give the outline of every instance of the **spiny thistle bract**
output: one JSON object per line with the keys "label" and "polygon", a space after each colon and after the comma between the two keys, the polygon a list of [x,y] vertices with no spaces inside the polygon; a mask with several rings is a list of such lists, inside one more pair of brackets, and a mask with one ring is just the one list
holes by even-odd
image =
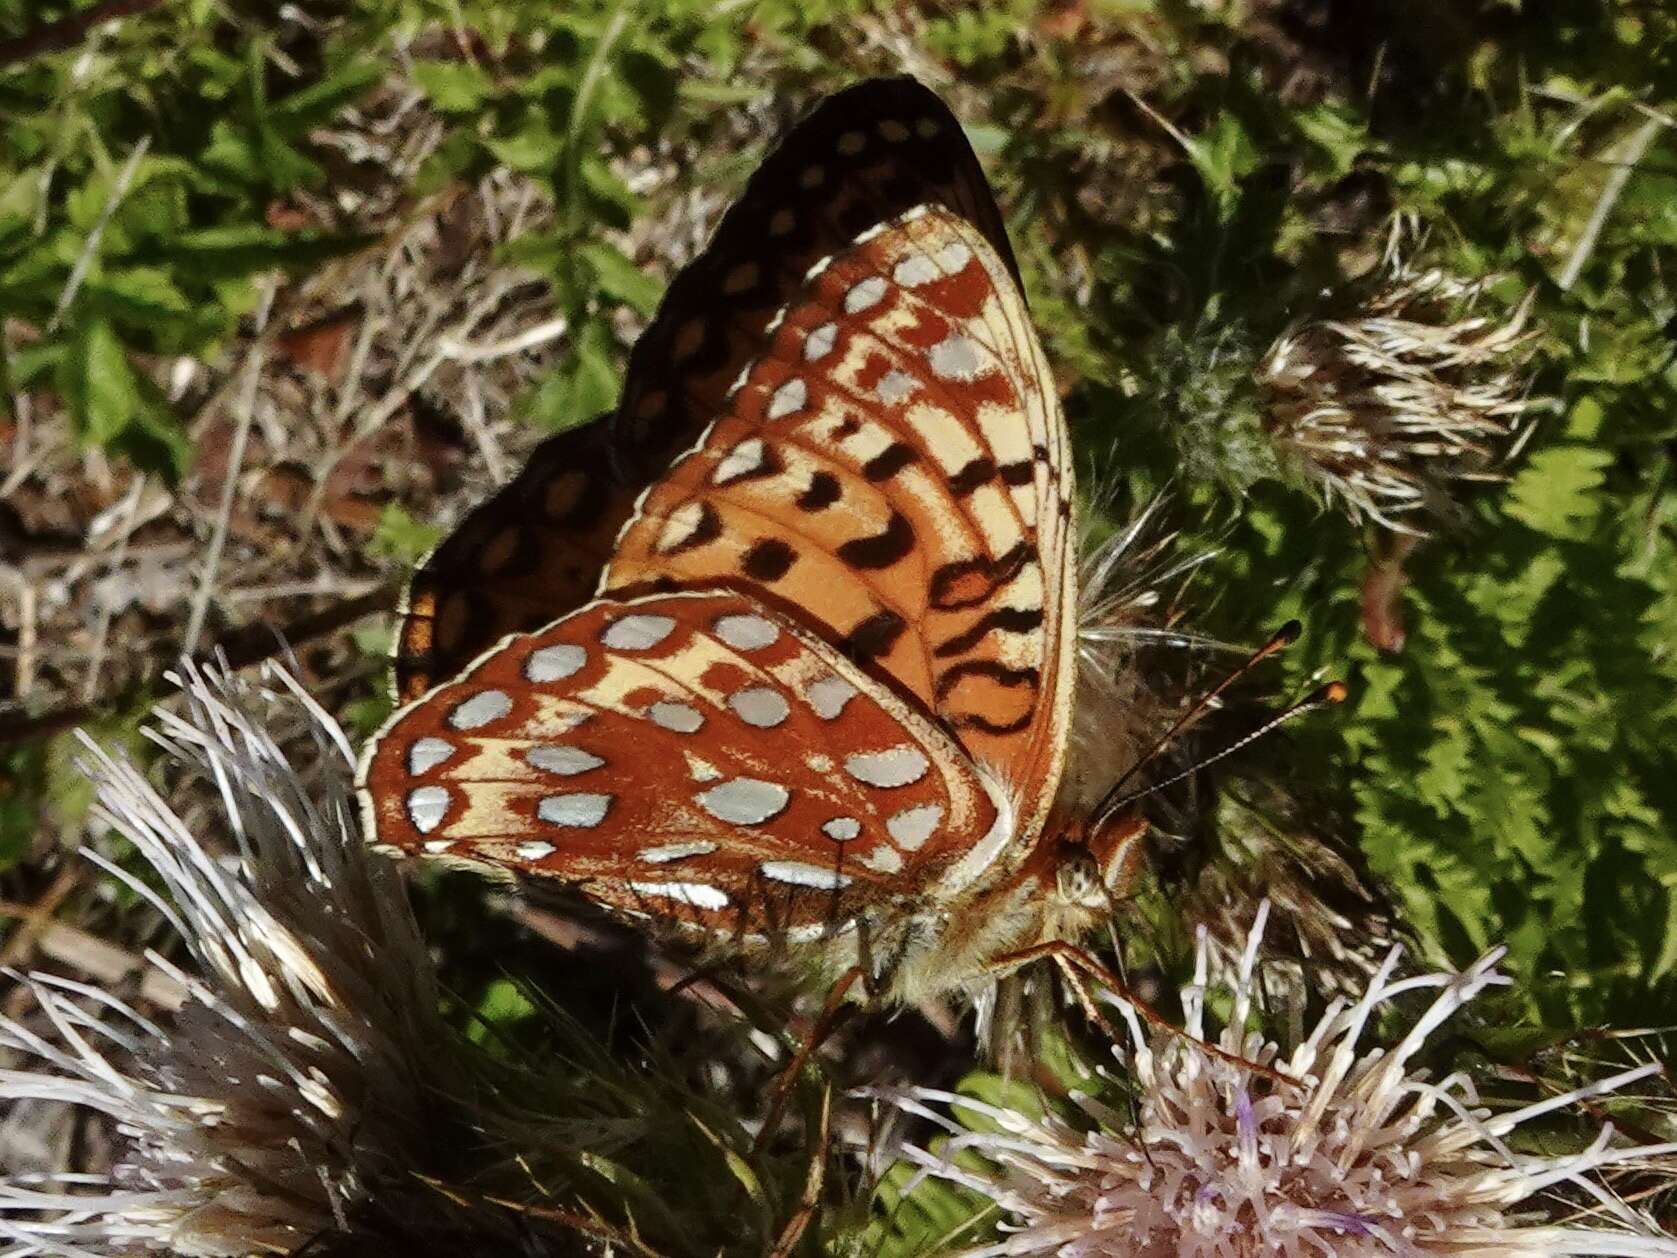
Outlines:
{"label": "spiny thistle bract", "polygon": [[[1195,632],[1180,604],[1182,592],[1198,569],[1215,555],[1205,550],[1182,555],[1176,552],[1177,531],[1167,524],[1168,496],[1161,494],[1138,506],[1122,524],[1101,536],[1087,531],[1079,551],[1078,674],[1067,772],[1084,805],[1091,805],[1121,776],[1132,769],[1144,749],[1166,731],[1184,702],[1179,682],[1143,665],[1154,648],[1236,651]],[[1109,497],[1097,486],[1091,495],[1097,502]]]}
{"label": "spiny thistle bract", "polygon": [[1473,312],[1486,287],[1434,269],[1421,271],[1392,255],[1373,282],[1353,286],[1340,300],[1344,314],[1295,322],[1265,353],[1258,369],[1264,427],[1287,463],[1301,470],[1329,502],[1356,520],[1367,517],[1395,532],[1419,534],[1461,515],[1451,482],[1495,479],[1494,464],[1510,447],[1529,407],[1524,368],[1533,334],[1525,328],[1529,299],[1505,320]]}
{"label": "spiny thistle bract", "polygon": [[[1488,988],[1505,983],[1495,950],[1464,971],[1395,978],[1396,948],[1356,999],[1336,998],[1310,1032],[1279,1045],[1261,1026],[1255,969],[1264,921],[1261,913],[1232,984],[1230,1015],[1210,1039],[1226,1056],[1207,1051],[1207,949],[1202,941],[1194,983],[1183,990],[1186,1030],[1145,1028],[1128,1005],[1122,1007],[1131,1043],[1114,1046],[1130,1093],[1103,1071],[1098,1095],[1072,1093],[1072,1113],[1035,1115],[939,1090],[919,1089],[874,1093],[944,1129],[935,1149],[909,1146],[904,1153],[921,1171],[993,1201],[1006,1216],[997,1242],[963,1251],[970,1258],[1056,1254],[1074,1258],[1260,1258],[1473,1255],[1477,1258],[1544,1258],[1549,1255],[1677,1255],[1677,1241],[1619,1198],[1601,1172],[1634,1168],[1669,1184],[1677,1161],[1677,1143],[1625,1143],[1607,1123],[1586,1146],[1567,1153],[1535,1152],[1520,1130],[1579,1101],[1610,1096],[1659,1071],[1649,1064],[1499,1112],[1483,1104],[1465,1072],[1434,1080],[1415,1062],[1444,1023]],[[1395,1041],[1381,1037],[1388,1005],[1409,993],[1429,989],[1438,993]]]}
{"label": "spiny thistle bract", "polygon": [[[187,993],[173,1016],[150,1019],[107,991],[48,975],[10,976],[33,994],[37,1015],[0,1020],[0,1045],[28,1067],[0,1072],[0,1103],[28,1100],[77,1106],[106,1116],[115,1130],[116,1162],[106,1173],[34,1174],[0,1179],[0,1233],[16,1255],[329,1253],[761,1253],[797,1219],[810,1159],[800,1151],[761,1175],[750,1164],[750,1135],[725,1106],[699,1096],[683,1081],[695,1062],[676,1063],[650,1047],[625,1063],[581,1025],[555,1012],[542,1023],[549,1051],[538,1063],[478,1048],[445,1019],[446,1002],[396,868],[364,846],[353,811],[351,750],[340,728],[280,669],[272,691],[223,672],[186,668],[180,715],[159,708],[151,738],[217,801],[191,825],[134,766],[89,745],[98,820],[135,845],[162,891],[96,854],[89,855],[158,911],[183,940],[193,967],[150,956]],[[300,725],[311,748],[295,766],[272,731]]]}
{"label": "spiny thistle bract", "polygon": [[1367,870],[1354,842],[1356,831],[1345,807],[1336,807],[1326,792],[1289,780],[1273,769],[1254,767],[1221,783],[1197,824],[1177,905],[1187,932],[1204,927],[1214,977],[1236,972],[1258,911],[1267,913],[1266,982],[1289,980],[1303,993],[1335,994],[1359,991],[1383,962],[1400,930],[1382,884]]}

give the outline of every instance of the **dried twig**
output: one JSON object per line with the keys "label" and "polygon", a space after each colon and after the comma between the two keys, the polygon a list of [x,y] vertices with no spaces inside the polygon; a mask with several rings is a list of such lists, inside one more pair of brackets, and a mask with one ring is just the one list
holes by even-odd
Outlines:
{"label": "dried twig", "polygon": [[150,148],[151,135],[144,135],[136,144],[114,180],[98,218],[92,226],[62,290],[46,330],[49,334],[57,329],[85,279],[97,254],[105,229],[116,210],[126,196],[141,162]]}
{"label": "dried twig", "polygon": [[33,581],[27,574],[20,572],[18,578],[19,622],[15,679],[15,693],[18,699],[25,699],[33,684],[38,632],[38,612],[36,588]]}
{"label": "dried twig", "polygon": [[141,999],[156,1008],[177,1009],[186,1001],[186,988],[164,971],[147,966],[143,956],[66,922],[43,916],[41,906],[0,900],[0,915],[40,924],[37,950],[42,958],[77,970],[108,989],[138,974]]}
{"label": "dried twig", "polygon": [[41,936],[50,924],[55,911],[74,890],[80,881],[81,867],[73,862],[63,866],[35,905],[24,906],[25,911],[19,914],[20,925],[0,950],[0,967],[13,967],[27,963]]}
{"label": "dried twig", "polygon": [[[99,607],[93,647],[90,656],[90,663],[83,680],[82,699],[84,703],[93,701],[97,694],[111,625],[115,612],[113,604],[105,600]],[[118,537],[114,556],[111,560],[112,570],[119,569],[125,561],[138,513],[145,495],[146,477],[142,474],[137,479],[127,498],[127,523]]]}
{"label": "dried twig", "polygon": [[236,430],[226,469],[221,499],[200,585],[192,606],[184,639],[183,652],[190,655],[195,651],[217,575],[254,413],[264,347],[260,334],[267,324],[276,287],[271,282],[266,289],[257,322],[258,337],[249,350],[236,416]]}
{"label": "dried twig", "polygon": [[[248,625],[232,632],[197,657],[200,663],[223,655],[231,668],[242,668],[282,654],[284,650],[343,627],[367,615],[394,608],[398,586],[390,582],[366,594],[336,604],[277,629],[265,623]],[[108,696],[94,704],[68,704],[34,717],[0,718],[0,749],[36,738],[49,737],[81,725],[101,711],[122,705],[128,698],[156,687],[164,671],[158,668],[117,696]]]}

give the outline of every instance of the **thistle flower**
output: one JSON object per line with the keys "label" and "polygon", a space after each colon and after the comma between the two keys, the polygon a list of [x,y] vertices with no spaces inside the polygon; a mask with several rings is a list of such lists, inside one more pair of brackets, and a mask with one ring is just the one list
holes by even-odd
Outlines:
{"label": "thistle flower", "polygon": [[1529,297],[1505,322],[1472,312],[1485,287],[1436,270],[1418,271],[1392,254],[1375,284],[1358,289],[1346,317],[1297,322],[1264,355],[1256,375],[1265,400],[1264,425],[1283,457],[1303,470],[1331,504],[1338,503],[1355,521],[1367,516],[1394,532],[1425,535],[1427,521],[1448,520],[1461,512],[1450,491],[1454,480],[1493,480],[1492,465],[1514,436],[1529,405],[1524,385]]}
{"label": "thistle flower", "polygon": [[1345,994],[1361,991],[1390,950],[1397,932],[1394,912],[1378,881],[1368,872],[1356,849],[1351,821],[1322,793],[1259,771],[1222,784],[1202,825],[1203,842],[1193,845],[1196,867],[1177,878],[1186,888],[1179,905],[1183,920],[1193,929],[1203,927],[1214,978],[1237,974],[1258,912],[1267,913],[1265,981],[1288,981],[1297,992]]}
{"label": "thistle flower", "polygon": [[90,986],[38,973],[24,979],[47,1026],[37,1033],[20,1021],[0,1020],[0,1045],[33,1060],[31,1069],[0,1073],[0,1097],[66,1103],[102,1113],[114,1122],[122,1152],[109,1174],[20,1177],[0,1182],[0,1233],[20,1244],[14,1253],[125,1253],[164,1249],[198,1256],[290,1251],[321,1234],[341,1230],[378,1182],[404,1178],[427,1137],[434,1092],[449,1075],[449,1036],[440,1023],[433,970],[395,871],[365,850],[356,833],[351,786],[352,753],[341,732],[284,672],[271,672],[290,691],[322,766],[317,781],[305,785],[258,714],[279,698],[235,677],[188,666],[181,680],[184,715],[161,711],[150,735],[174,761],[212,788],[233,861],[218,861],[137,768],[87,744],[97,791],[95,817],[133,843],[162,885],[164,894],[96,853],[89,856],[159,911],[187,944],[196,973],[147,955],[186,992],[186,1002],[166,1027]]}
{"label": "thistle flower", "polygon": [[[923,1172],[990,1197],[1012,1219],[1001,1241],[968,1251],[969,1256],[1030,1255],[1227,1258],[1450,1254],[1489,1258],[1555,1255],[1677,1255],[1677,1241],[1617,1198],[1600,1174],[1608,1168],[1640,1168],[1670,1178],[1677,1144],[1624,1144],[1607,1125],[1585,1149],[1568,1154],[1518,1152],[1510,1138],[1524,1125],[1580,1100],[1611,1095],[1658,1071],[1653,1065],[1632,1069],[1500,1114],[1482,1104],[1465,1073],[1435,1081],[1411,1064],[1442,1024],[1490,987],[1507,983],[1494,950],[1460,974],[1435,973],[1395,980],[1396,947],[1356,1000],[1335,999],[1312,1031],[1287,1050],[1253,1029],[1256,963],[1265,914],[1260,913],[1232,986],[1232,1013],[1213,1040],[1225,1057],[1207,1050],[1207,951],[1202,938],[1195,980],[1183,993],[1187,1032],[1147,1029],[1126,1005],[1129,1046],[1114,1046],[1136,1094],[1133,1112],[1075,1093],[1076,1123],[1052,1113],[1041,1118],[929,1088],[884,1095],[902,1109],[929,1118],[949,1133],[937,1152],[911,1147],[905,1153]],[[1428,988],[1438,993],[1396,1043],[1374,1043],[1388,1006],[1405,994]],[[957,1106],[994,1129],[976,1132],[946,1116],[943,1106]]]}

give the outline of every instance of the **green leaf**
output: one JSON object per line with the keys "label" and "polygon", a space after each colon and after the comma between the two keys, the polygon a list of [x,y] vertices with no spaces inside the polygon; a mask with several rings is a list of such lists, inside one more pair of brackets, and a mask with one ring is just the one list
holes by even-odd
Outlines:
{"label": "green leaf", "polygon": [[1584,396],[1577,399],[1568,416],[1565,431],[1567,437],[1576,441],[1588,441],[1599,437],[1606,417],[1605,407],[1597,397]]}
{"label": "green leaf", "polygon": [[1604,481],[1604,470],[1613,462],[1610,451],[1585,446],[1563,445],[1538,451],[1510,485],[1506,497],[1506,511],[1511,517],[1542,533],[1564,540],[1586,540],[1602,506],[1599,491]]}
{"label": "green leaf", "polygon": [[652,315],[663,293],[663,285],[659,280],[640,271],[633,262],[612,246],[601,243],[588,243],[580,251],[591,268],[600,289],[606,294],[646,315]]}
{"label": "green leaf", "polygon": [[429,196],[456,181],[473,179],[488,169],[490,158],[478,136],[462,131],[456,131],[448,136],[424,161],[415,176],[412,187],[414,194],[419,197]]}
{"label": "green leaf", "polygon": [[467,1037],[472,1043],[483,1044],[502,1029],[534,1015],[538,1010],[527,996],[520,984],[510,978],[500,978],[492,981],[486,986],[476,1008],[476,1017],[467,1028]]}
{"label": "green leaf", "polygon": [[519,127],[510,134],[492,138],[486,142],[488,149],[502,164],[514,170],[535,174],[550,174],[557,168],[562,150],[563,141],[544,110],[530,110]]}
{"label": "green leaf", "polygon": [[438,109],[444,112],[466,113],[476,110],[497,91],[493,79],[480,67],[470,62],[423,60],[413,64],[412,73],[416,82]]}
{"label": "green leaf", "polygon": [[435,524],[417,519],[399,504],[391,503],[383,507],[377,526],[368,546],[374,555],[388,556],[408,565],[415,565],[441,540],[444,530]]}
{"label": "green leaf", "polygon": [[641,206],[641,200],[610,168],[605,161],[589,156],[580,163],[581,182],[590,212],[602,220],[605,226],[621,230],[626,229]]}
{"label": "green leaf", "polygon": [[168,269],[155,267],[132,267],[87,280],[79,297],[100,313],[114,320],[144,327],[153,326],[160,321],[172,322],[190,315],[193,309],[173,283]]}
{"label": "green leaf", "polygon": [[603,324],[593,321],[582,328],[565,360],[544,379],[530,403],[532,415],[540,422],[556,430],[568,428],[614,406],[620,391],[619,379],[607,331]]}
{"label": "green leaf", "polygon": [[624,83],[633,90],[636,98],[635,112],[643,126],[654,129],[666,125],[675,106],[682,68],[679,63],[670,63],[659,57],[626,49],[619,67]]}
{"label": "green leaf", "polygon": [[257,140],[229,120],[218,119],[211,124],[210,141],[199,157],[203,166],[222,175],[236,185],[254,186],[260,184],[264,178]]}
{"label": "green leaf", "polygon": [[322,262],[351,253],[377,240],[372,234],[328,234],[316,232],[291,233],[252,223],[241,223],[183,232],[158,250],[161,259],[198,280],[241,277],[276,268],[299,273]]}
{"label": "green leaf", "polygon": [[1220,218],[1227,219],[1237,203],[1239,181],[1258,167],[1260,156],[1244,125],[1231,113],[1224,111],[1203,133],[1187,141],[1188,155],[1218,207]]}
{"label": "green leaf", "polygon": [[288,140],[279,129],[264,124],[259,129],[258,148],[261,178],[257,181],[259,186],[281,192],[320,184],[325,178],[324,169]]}
{"label": "green leaf", "polygon": [[75,351],[60,363],[59,386],[85,439],[100,445],[109,443],[137,416],[140,406],[138,384],[122,345],[107,321],[90,321],[83,331]]}
{"label": "green leaf", "polygon": [[1370,140],[1364,121],[1356,112],[1345,106],[1324,102],[1294,112],[1291,116],[1292,122],[1321,155],[1327,172],[1336,178],[1346,175],[1353,169],[1358,158],[1370,148]]}
{"label": "green leaf", "polygon": [[139,377],[139,389],[142,403],[134,421],[111,441],[111,449],[122,455],[137,468],[159,476],[171,487],[176,486],[190,468],[196,455],[196,449],[189,437],[149,380]]}
{"label": "green leaf", "polygon": [[370,59],[350,62],[303,88],[270,105],[262,116],[268,124],[292,136],[301,136],[313,127],[333,121],[345,106],[356,101],[388,74],[388,67]]}
{"label": "green leaf", "polygon": [[922,1255],[956,1252],[985,1238],[998,1214],[995,1205],[977,1192],[934,1177],[919,1178],[914,1168],[905,1162],[897,1162],[883,1176],[875,1195],[875,1215],[864,1252],[872,1258],[918,1258]]}

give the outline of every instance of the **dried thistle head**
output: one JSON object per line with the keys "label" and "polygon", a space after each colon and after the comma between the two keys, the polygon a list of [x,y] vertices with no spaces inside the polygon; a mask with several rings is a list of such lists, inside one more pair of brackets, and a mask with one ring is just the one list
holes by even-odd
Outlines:
{"label": "dried thistle head", "polygon": [[[159,708],[151,735],[195,802],[187,811],[168,802],[137,768],[88,744],[99,820],[134,845],[154,877],[147,881],[93,853],[89,855],[153,906],[183,941],[192,965],[151,958],[187,995],[171,1016],[150,1018],[107,991],[47,975],[11,976],[34,996],[35,1013],[0,1021],[0,1049],[23,1057],[22,1068],[0,1073],[0,1102],[68,1104],[106,1116],[115,1132],[116,1163],[103,1173],[0,1177],[0,1234],[21,1254],[89,1255],[159,1252],[228,1257],[259,1252],[450,1255],[470,1252],[760,1254],[795,1212],[810,1158],[752,1168],[751,1137],[721,1089],[693,1085],[705,1047],[688,1040],[677,1055],[648,1045],[629,1060],[560,1008],[538,1009],[528,1024],[543,1053],[477,1047],[455,1029],[398,870],[364,844],[352,795],[353,754],[342,732],[287,674],[272,668],[273,691],[223,672],[186,668],[179,714]],[[714,1200],[752,1173],[757,1191],[730,1214],[716,1215]],[[282,748],[281,726],[313,748],[293,760]],[[717,1041],[745,1041],[745,1028],[721,1028]]]}
{"label": "dried thistle head", "polygon": [[1496,479],[1493,468],[1516,438],[1529,407],[1526,369],[1534,333],[1526,328],[1530,297],[1505,319],[1478,312],[1486,281],[1469,282],[1436,269],[1421,271],[1393,254],[1372,282],[1354,286],[1342,297],[1343,315],[1294,323],[1266,352],[1257,370],[1265,428],[1283,457],[1313,481],[1327,501],[1356,520],[1366,517],[1398,533],[1425,534],[1430,526],[1460,516],[1452,482]]}
{"label": "dried thistle head", "polygon": [[[1124,1005],[1130,1043],[1112,1046],[1124,1070],[1101,1074],[1089,1093],[1072,1093],[1068,1111],[1032,1114],[929,1088],[875,1093],[944,1130],[937,1147],[904,1150],[922,1173],[963,1187],[995,1203],[1006,1217],[995,1242],[965,1251],[969,1258],[1054,1254],[1077,1258],[1260,1258],[1476,1255],[1480,1258],[1677,1254],[1677,1239],[1619,1198],[1609,1177],[1628,1168],[1669,1185],[1677,1166],[1677,1143],[1617,1139],[1611,1123],[1565,1153],[1520,1137],[1557,1111],[1624,1091],[1659,1069],[1639,1067],[1501,1110],[1486,1104],[1465,1072],[1434,1080],[1418,1061],[1439,1028],[1487,989],[1506,982],[1493,951],[1462,973],[1395,978],[1396,948],[1355,999],[1335,998],[1308,1033],[1271,1028],[1260,1005],[1256,966],[1264,922],[1260,913],[1224,1001],[1208,1001],[1208,950],[1202,945],[1194,982],[1183,990],[1186,1031],[1147,1027]],[[1229,1011],[1219,1030],[1209,1025],[1208,1002]],[[1428,989],[1438,994],[1418,1008],[1406,997]]]}
{"label": "dried thistle head", "polygon": [[182,680],[184,714],[161,711],[150,735],[172,760],[218,795],[216,840],[236,850],[236,862],[218,859],[136,767],[88,743],[98,819],[135,845],[163,892],[101,856],[90,856],[160,912],[185,942],[195,973],[150,956],[186,993],[184,1005],[166,1022],[150,1020],[109,993],[46,975],[23,976],[45,1026],[38,1033],[20,1021],[0,1020],[0,1044],[34,1060],[32,1069],[7,1076],[0,1094],[80,1105],[113,1119],[123,1151],[109,1174],[0,1182],[0,1226],[44,1252],[121,1253],[158,1249],[208,1256],[289,1250],[341,1228],[381,1182],[404,1177],[432,1136],[434,1093],[451,1076],[451,1037],[441,1023],[434,972],[395,871],[363,849],[355,830],[350,748],[335,724],[280,672],[324,769],[306,784],[268,728],[280,698],[223,674],[188,668]]}

